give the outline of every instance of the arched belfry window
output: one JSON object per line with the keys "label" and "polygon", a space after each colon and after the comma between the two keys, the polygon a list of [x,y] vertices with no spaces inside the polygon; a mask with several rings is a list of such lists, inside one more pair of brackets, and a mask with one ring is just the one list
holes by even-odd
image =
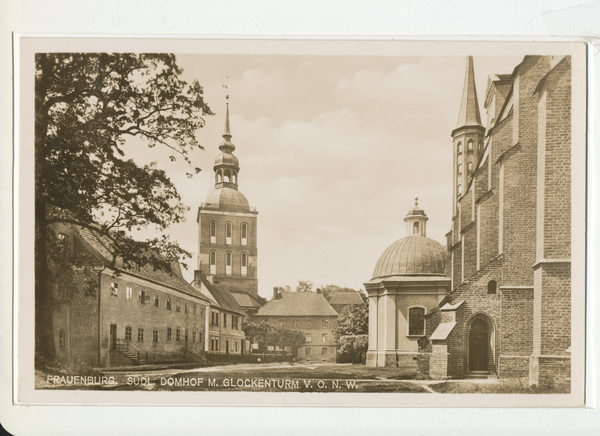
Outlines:
{"label": "arched belfry window", "polygon": [[419,222],[414,222],[413,227],[413,234],[418,235],[420,233],[420,229]]}
{"label": "arched belfry window", "polygon": [[468,164],[468,171],[473,171],[473,164],[474,163],[470,162]]}
{"label": "arched belfry window", "polygon": [[232,254],[231,252],[227,252],[226,255],[226,275],[231,276],[232,270]]}
{"label": "arched belfry window", "polygon": [[471,151],[473,150],[473,140],[469,140],[468,143],[468,150]]}
{"label": "arched belfry window", "polygon": [[223,180],[222,171],[220,170],[218,170],[216,174],[217,183],[221,183]]}
{"label": "arched belfry window", "polygon": [[488,282],[488,292],[487,290],[488,295],[493,295],[497,293],[497,282],[494,280],[492,280]]}
{"label": "arched belfry window", "polygon": [[232,224],[231,222],[227,222],[226,225],[226,244],[231,245],[232,243]]}
{"label": "arched belfry window", "polygon": [[462,152],[462,143],[460,140],[457,145],[457,152],[460,153]]}
{"label": "arched belfry window", "polygon": [[211,251],[209,255],[209,273],[214,275],[215,273],[216,275],[216,253],[215,251]]}
{"label": "arched belfry window", "polygon": [[247,275],[247,255],[246,253],[242,253],[241,256],[241,275],[242,277],[246,277]]}
{"label": "arched belfry window", "polygon": [[482,141],[479,141],[478,145],[478,149],[480,152],[483,148],[483,144]]}
{"label": "arched belfry window", "polygon": [[231,171],[228,169],[226,169],[224,173],[224,182],[230,182],[231,180]]}
{"label": "arched belfry window", "polygon": [[216,221],[211,221],[210,224],[210,242],[211,244],[215,244],[216,243],[217,233],[217,225]]}
{"label": "arched belfry window", "polygon": [[462,185],[459,184],[458,186],[457,193],[458,191],[458,195],[462,195]]}
{"label": "arched belfry window", "polygon": [[408,309],[408,336],[425,336],[425,308],[421,307],[412,307]]}
{"label": "arched belfry window", "polygon": [[458,167],[458,174],[462,174],[462,164],[459,164]]}
{"label": "arched belfry window", "polygon": [[248,227],[246,223],[242,223],[241,228],[241,244],[243,245],[247,245],[247,239]]}
{"label": "arched belfry window", "polygon": [[235,184],[237,184],[237,173],[234,171],[233,170],[232,177],[232,182]]}

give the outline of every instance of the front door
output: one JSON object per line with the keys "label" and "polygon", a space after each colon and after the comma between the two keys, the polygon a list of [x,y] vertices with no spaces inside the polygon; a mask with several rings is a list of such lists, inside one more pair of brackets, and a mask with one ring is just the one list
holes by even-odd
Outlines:
{"label": "front door", "polygon": [[488,371],[488,348],[489,350],[488,339],[489,336],[487,323],[481,319],[477,319],[472,324],[469,331],[469,370],[472,372],[484,372]]}
{"label": "front door", "polygon": [[117,326],[111,323],[110,328],[110,350],[116,350],[117,346]]}

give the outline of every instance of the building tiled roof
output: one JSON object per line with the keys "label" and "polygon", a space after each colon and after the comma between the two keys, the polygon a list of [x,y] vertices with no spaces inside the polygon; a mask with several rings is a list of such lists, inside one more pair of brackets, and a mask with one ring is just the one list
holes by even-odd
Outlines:
{"label": "building tiled roof", "polygon": [[263,299],[259,296],[258,298],[246,291],[234,290],[235,291],[230,291],[233,296],[241,307],[251,307],[258,308],[262,307],[265,303]]}
{"label": "building tiled roof", "polygon": [[310,292],[280,292],[281,297],[270,301],[264,306],[260,308],[256,316],[337,316],[337,312],[332,307],[322,294]]}
{"label": "building tiled roof", "polygon": [[237,313],[241,315],[245,316],[246,314],[233,296],[230,291],[219,285],[212,284],[204,277],[199,277],[203,285],[209,291],[213,298],[217,303],[218,307],[225,310]]}
{"label": "building tiled roof", "polygon": [[[172,273],[160,269],[156,269],[151,265],[147,265],[137,268],[125,267],[121,258],[117,258],[115,262],[115,268],[119,271],[124,272],[179,291],[192,296],[208,301],[209,300],[198,291],[183,278],[180,267],[178,262],[171,262]],[[111,242],[109,238],[87,228],[73,225],[72,228],[75,234],[79,236],[80,240],[92,250],[92,254],[107,266],[111,263],[113,256],[111,249]],[[152,252],[148,250],[144,253],[140,253],[140,256],[159,256],[156,252]]]}
{"label": "building tiled roof", "polygon": [[349,305],[362,304],[363,300],[358,292],[354,291],[338,291],[329,302],[332,306],[335,305]]}

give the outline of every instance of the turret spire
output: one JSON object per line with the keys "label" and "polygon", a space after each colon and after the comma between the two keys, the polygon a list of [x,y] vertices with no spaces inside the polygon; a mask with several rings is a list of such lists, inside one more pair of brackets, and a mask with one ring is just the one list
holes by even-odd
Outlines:
{"label": "turret spire", "polygon": [[456,129],[467,126],[482,126],[477,96],[474,74],[473,57],[468,55],[467,60],[464,85],[457,126]]}
{"label": "turret spire", "polygon": [[[219,149],[225,152],[232,153],[235,149],[235,145],[231,141],[232,135],[230,132],[229,108],[229,105],[228,101],[226,103],[226,106],[225,131],[223,135],[224,141],[220,144]],[[229,99],[229,94],[226,97],[227,100]]]}

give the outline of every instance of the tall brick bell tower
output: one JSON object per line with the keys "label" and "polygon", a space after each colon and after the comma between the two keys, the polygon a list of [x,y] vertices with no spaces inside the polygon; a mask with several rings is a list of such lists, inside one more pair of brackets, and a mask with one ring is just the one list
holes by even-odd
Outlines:
{"label": "tall brick bell tower", "polygon": [[[453,218],[458,215],[458,205],[457,200],[466,192],[469,179],[473,173],[483,149],[483,145],[485,130],[481,121],[474,75],[473,56],[468,56],[462,97],[457,126],[452,132],[454,149],[453,158],[453,181]],[[455,239],[454,243],[459,242]]]}
{"label": "tall brick bell tower", "polygon": [[197,218],[199,233],[198,269],[201,273],[211,277],[215,284],[219,284],[231,291],[246,291],[258,297],[257,264],[257,210],[250,206],[245,196],[238,189],[239,160],[233,153],[236,147],[231,141],[229,114],[229,107],[227,102],[224,138],[219,147],[221,153],[216,157],[214,166],[215,178],[215,189],[209,193],[205,202],[199,207]]}

